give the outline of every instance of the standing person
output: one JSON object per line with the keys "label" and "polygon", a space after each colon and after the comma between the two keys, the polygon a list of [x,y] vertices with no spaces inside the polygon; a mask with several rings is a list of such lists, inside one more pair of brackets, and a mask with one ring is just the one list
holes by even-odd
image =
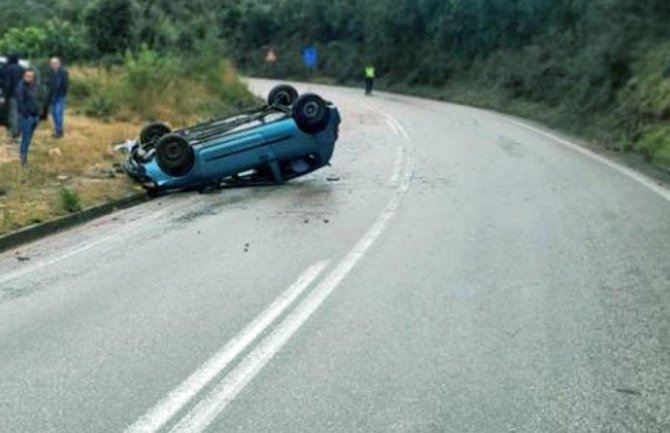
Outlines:
{"label": "standing person", "polygon": [[27,161],[28,153],[34,132],[37,126],[39,117],[39,107],[36,94],[35,72],[31,67],[25,70],[23,78],[16,86],[15,93],[19,117],[19,122],[21,135],[20,154],[22,166],[26,167]]}
{"label": "standing person", "polygon": [[19,57],[14,54],[9,54],[7,64],[4,74],[4,91],[7,104],[7,112],[8,134],[12,140],[16,140],[20,133],[19,117],[18,114],[17,101],[15,93],[17,86],[23,77],[24,69],[19,63]]}
{"label": "standing person", "polygon": [[66,100],[69,86],[69,74],[66,68],[63,67],[61,59],[57,57],[53,57],[50,61],[49,94],[49,103],[54,125],[54,132],[53,137],[58,139],[63,137],[64,133],[63,125],[64,123],[64,113],[66,104]]}
{"label": "standing person", "polygon": [[371,64],[365,67],[365,94],[369,96],[372,95],[374,85],[375,75],[375,67]]}

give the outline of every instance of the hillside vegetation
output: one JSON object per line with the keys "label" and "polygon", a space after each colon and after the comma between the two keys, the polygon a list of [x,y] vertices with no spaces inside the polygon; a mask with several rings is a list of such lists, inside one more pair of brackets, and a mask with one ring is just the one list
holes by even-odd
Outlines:
{"label": "hillside vegetation", "polygon": [[[318,74],[329,76],[342,83],[359,83],[365,62],[372,62],[376,65],[383,85],[388,88],[508,111],[530,117],[622,150],[637,150],[657,164],[670,168],[670,128],[668,124],[670,97],[670,2],[663,0],[357,0],[350,1],[288,0],[264,2],[248,0],[240,2],[222,18],[222,32],[233,45],[240,66],[257,74],[306,77],[311,75],[300,63],[300,48],[309,43],[320,48],[321,59]],[[264,52],[272,46],[280,58],[271,68],[263,62]]]}
{"label": "hillside vegetation", "polygon": [[124,16],[122,9],[130,3],[111,0],[86,6],[85,21],[67,20],[67,6],[75,4],[65,1],[53,2],[58,15],[45,12],[44,3],[28,2],[23,10],[10,7],[0,13],[14,13],[23,20],[21,25],[7,29],[0,40],[0,49],[5,52],[20,52],[40,68],[43,77],[45,60],[51,55],[62,55],[68,63],[71,81],[66,120],[66,137],[61,140],[52,139],[49,121],[41,123],[31,147],[28,168],[21,168],[17,162],[17,145],[0,143],[0,234],[78,211],[84,208],[124,197],[139,190],[119,169],[123,155],[112,152],[112,145],[137,136],[143,124],[157,118],[175,127],[230,114],[259,104],[239,80],[235,69],[214,44],[204,49],[203,40],[192,46],[188,54],[165,50],[142,43],[133,44],[124,39],[129,35],[124,29],[133,22],[112,19]]}
{"label": "hillside vegetation", "polygon": [[[56,51],[71,59],[116,64],[123,63],[126,50],[137,51],[143,46],[163,56],[175,56],[186,62],[197,62],[199,55],[229,56],[248,74],[309,79],[326,76],[338,83],[358,84],[364,63],[374,62],[383,87],[489,107],[532,117],[622,150],[638,150],[655,163],[666,164],[670,150],[667,124],[670,52],[670,2],[666,0],[225,0],[93,0],[40,0],[19,4],[13,0],[0,0],[0,50],[18,46],[35,57]],[[319,49],[319,70],[310,71],[301,63],[300,50],[311,44]],[[270,47],[279,55],[276,63],[269,65],[263,61]]]}
{"label": "hillside vegetation", "polygon": [[9,149],[9,160],[0,153],[0,234],[25,226],[77,211],[89,206],[124,197],[139,190],[118,168],[124,155],[112,152],[112,144],[136,137],[145,122],[152,119],[160,119],[178,127],[197,121],[231,113],[258,103],[238,80],[235,70],[225,62],[218,62],[208,65],[207,74],[183,70],[183,66],[173,60],[157,60],[155,54],[146,50],[134,55],[129,54],[125,63],[112,68],[102,68],[90,65],[71,67],[71,85],[70,108],[66,121],[67,135],[63,140],[53,140],[49,123],[41,123],[31,150],[29,168],[19,168],[15,150],[0,144],[0,148]]}
{"label": "hillside vegetation", "polygon": [[[670,1],[662,0],[135,0],[0,0],[0,52],[19,52],[40,63],[50,55],[60,55],[72,67],[71,122],[73,141],[57,144],[65,154],[57,165],[48,154],[52,145],[45,128],[38,136],[31,176],[26,179],[15,165],[0,165],[0,232],[63,212],[61,188],[72,188],[87,205],[102,196],[113,197],[124,188],[101,186],[92,193],[79,182],[98,165],[113,163],[107,153],[109,141],[123,138],[148,119],[162,118],[177,125],[219,114],[226,114],[256,103],[237,79],[233,63],[247,74],[307,79],[326,78],[332,82],[359,85],[365,63],[375,63],[381,87],[502,110],[533,118],[618,150],[641,152],[651,163],[670,169]],[[306,69],[301,60],[301,50],[308,45],[319,49],[318,69]],[[267,64],[264,57],[270,48],[279,56],[275,63]],[[61,172],[72,181],[52,181]],[[19,211],[20,203],[37,203]]]}

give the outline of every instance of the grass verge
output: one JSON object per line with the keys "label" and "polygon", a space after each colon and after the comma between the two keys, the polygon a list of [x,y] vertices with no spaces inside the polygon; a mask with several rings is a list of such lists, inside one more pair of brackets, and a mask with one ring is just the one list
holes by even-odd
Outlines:
{"label": "grass verge", "polygon": [[42,124],[37,131],[30,154],[29,168],[21,169],[18,159],[18,146],[3,145],[6,152],[5,160],[0,163],[0,187],[5,191],[0,197],[0,235],[25,226],[43,222],[94,205],[122,198],[136,191],[136,187],[122,174],[115,171],[121,156],[112,154],[110,144],[135,135],[137,131],[137,124],[122,122],[104,122],[69,113],[67,117],[67,138],[57,141],[51,138],[50,124]]}
{"label": "grass verge", "polygon": [[112,144],[137,136],[143,124],[152,120],[163,120],[176,128],[194,122],[231,114],[239,110],[255,106],[258,102],[238,79],[236,71],[227,62],[212,58],[200,57],[193,63],[159,56],[144,48],[140,53],[127,55],[124,65],[108,68],[85,66],[71,68],[71,89],[66,117],[66,137],[60,140],[51,139],[50,122],[42,122],[37,131],[30,151],[28,168],[22,169],[18,162],[18,145],[0,144],[0,234],[76,212],[88,207],[118,200],[140,190],[119,170],[123,155],[112,152]]}

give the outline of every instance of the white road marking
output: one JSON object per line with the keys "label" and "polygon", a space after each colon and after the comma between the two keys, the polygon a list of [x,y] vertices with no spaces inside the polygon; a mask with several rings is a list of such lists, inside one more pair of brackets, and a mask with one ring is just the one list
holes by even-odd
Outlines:
{"label": "white road marking", "polygon": [[395,124],[389,117],[385,117],[385,121],[389,127],[393,130],[394,134],[398,136],[401,136],[399,131]]}
{"label": "white road marking", "polygon": [[[505,122],[527,130],[546,137],[568,148],[603,164],[658,194],[667,201],[670,201],[670,189],[658,184],[658,181],[631,168],[627,167],[582,146],[545,130],[533,126],[527,123],[515,119],[503,114],[494,111],[481,109],[465,105],[455,104],[451,103],[450,105],[471,110],[479,114],[484,113],[499,118]],[[421,98],[404,97],[408,99],[417,99],[424,102],[430,101],[436,104],[444,105],[436,101],[428,100]],[[371,107],[365,103],[366,109]]]}
{"label": "white road marking", "polygon": [[34,265],[23,267],[9,273],[4,276],[0,277],[0,284],[19,278],[27,274],[33,273],[41,269],[52,265],[88,250],[98,245],[106,242],[114,238],[116,236],[108,236],[99,239],[88,244],[65,253],[53,258],[43,260]]}
{"label": "white road marking", "polygon": [[392,116],[386,113],[381,113],[386,119],[387,123],[391,125],[393,130],[400,136],[406,140],[409,140],[409,135],[407,131],[403,126],[402,123]]}
{"label": "white road marking", "polygon": [[[388,182],[392,185],[394,185],[399,182],[402,171],[402,166],[404,158],[404,146],[398,146],[396,151],[396,155],[392,171],[392,175]],[[406,138],[408,137],[401,132],[402,126],[398,126],[394,121],[394,119],[386,114],[383,114],[385,121],[397,137]],[[373,108],[368,108],[371,110]]]}
{"label": "white road marking", "polygon": [[174,203],[166,203],[161,209],[153,211],[150,215],[143,217],[139,220],[124,224],[119,231],[115,231],[113,234],[96,239],[91,240],[83,245],[62,253],[55,254],[51,257],[48,256],[41,260],[32,264],[28,264],[10,271],[0,277],[0,284],[20,278],[26,275],[32,274],[42,269],[47,268],[104,244],[131,236],[133,231],[138,230],[162,218],[167,215],[176,215],[184,208],[189,211],[193,209],[193,200],[186,200],[186,201]]}
{"label": "white road marking", "polygon": [[401,168],[405,157],[404,154],[404,147],[399,147],[396,153],[396,157],[394,161],[393,169],[392,174],[389,180],[390,185],[396,185],[400,181],[400,177],[402,172]]}
{"label": "white road marking", "polygon": [[329,262],[321,261],[306,269],[296,282],[283,293],[251,323],[205,363],[154,407],[125,430],[125,433],[143,433],[156,432],[166,423],[219,374],[271,325],[318,277],[327,266]]}
{"label": "white road marking", "polygon": [[[278,352],[318,309],[364,256],[379,238],[397,211],[410,185],[412,167],[408,157],[402,167],[401,181],[391,199],[372,226],[363,237],[322,282],[249,354],[227,375],[219,382],[213,390],[190,411],[169,431],[172,433],[198,433],[204,431],[229,404]],[[409,136],[401,125],[396,121],[396,125],[404,136]]]}
{"label": "white road marking", "polygon": [[130,227],[126,227],[123,234],[118,232],[104,237],[93,240],[84,245],[53,257],[44,259],[32,265],[25,266],[9,272],[0,277],[0,284],[11,281],[53,265],[92,249],[93,248],[116,239],[128,234],[128,231],[138,229],[161,217],[170,211],[167,209],[161,209],[150,216],[142,219],[135,223],[130,225]]}
{"label": "white road marking", "polygon": [[660,185],[653,179],[643,174],[596,153],[584,147],[556,135],[520,121],[515,120],[502,115],[495,114],[496,116],[506,122],[546,137],[570,149],[601,163],[631,179],[655,192],[667,201],[670,201],[670,189],[664,187]]}

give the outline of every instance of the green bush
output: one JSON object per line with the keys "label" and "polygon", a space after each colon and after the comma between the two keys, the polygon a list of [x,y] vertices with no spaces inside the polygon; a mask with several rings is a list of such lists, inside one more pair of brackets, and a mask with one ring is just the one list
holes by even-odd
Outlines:
{"label": "green bush", "polygon": [[76,26],[69,22],[55,18],[45,22],[44,27],[47,37],[44,43],[43,52],[41,57],[48,57],[57,56],[62,58],[67,62],[88,58],[90,57],[91,51],[82,28]]}
{"label": "green bush", "polygon": [[85,21],[89,43],[94,50],[100,55],[105,56],[112,56],[127,49],[130,45],[132,40],[133,17],[131,0],[98,0],[90,3],[85,13]]}
{"label": "green bush", "polygon": [[624,103],[632,110],[644,117],[665,118],[670,116],[670,77],[665,76],[664,72],[670,64],[670,43],[663,43],[647,49],[642,49],[642,54],[632,67],[634,75],[623,95]]}
{"label": "green bush", "polygon": [[654,159],[660,151],[664,153],[670,150],[670,125],[660,125],[649,128],[642,133],[638,143],[639,149],[644,156],[650,161]]}
{"label": "green bush", "polygon": [[103,119],[107,119],[118,113],[119,108],[116,102],[107,95],[102,93],[98,93],[91,96],[84,101],[81,112],[85,115],[91,117]]}
{"label": "green bush", "polygon": [[13,28],[6,32],[0,41],[0,52],[7,53],[21,53],[21,55],[31,57],[39,57],[44,55],[46,51],[46,43],[48,39],[48,35],[44,28],[38,27],[30,26],[23,28]]}
{"label": "green bush", "polygon": [[94,95],[96,92],[95,84],[93,80],[89,78],[84,79],[76,77],[70,77],[69,90],[69,97],[71,101],[76,102],[80,102]]}
{"label": "green bush", "polygon": [[119,95],[124,99],[124,103],[137,113],[146,118],[156,118],[155,108],[165,99],[170,87],[178,77],[183,76],[180,66],[174,57],[160,55],[144,46],[137,53],[127,52],[124,61],[124,73],[121,83],[123,92]]}
{"label": "green bush", "polygon": [[6,53],[13,52],[29,58],[45,58],[53,56],[58,56],[68,60],[82,59],[88,55],[88,50],[83,32],[72,24],[58,19],[51,19],[38,26],[29,26],[21,28],[13,28],[7,31],[0,40],[0,52]]}
{"label": "green bush", "polygon": [[69,213],[73,213],[80,212],[82,209],[80,199],[78,195],[74,190],[67,187],[61,187],[59,190],[59,203],[61,208],[65,211]]}
{"label": "green bush", "polygon": [[259,103],[239,80],[235,69],[224,59],[213,54],[197,55],[191,60],[168,55],[161,55],[144,45],[138,52],[126,52],[123,65],[102,69],[84,70],[72,75],[71,101],[74,107],[88,116],[102,118],[119,117],[144,121],[158,119],[180,123],[222,116],[253,106]]}

